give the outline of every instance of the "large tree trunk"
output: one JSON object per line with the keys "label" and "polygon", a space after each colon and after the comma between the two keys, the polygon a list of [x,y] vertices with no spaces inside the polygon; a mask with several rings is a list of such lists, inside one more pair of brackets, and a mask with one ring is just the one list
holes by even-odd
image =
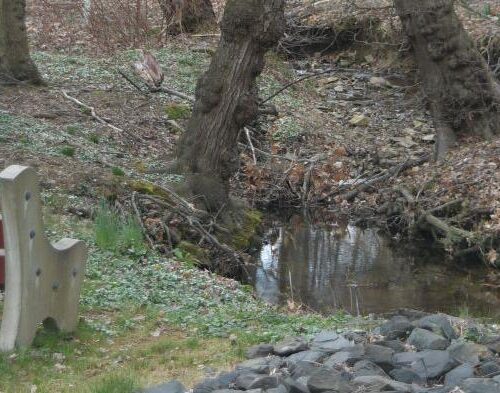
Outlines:
{"label": "large tree trunk", "polygon": [[284,30],[284,0],[228,0],[221,26],[221,41],[208,70],[198,81],[196,92],[196,102],[186,132],[179,142],[178,157],[181,170],[189,175],[192,194],[203,197],[205,205],[209,210],[215,211],[228,202],[229,190],[229,179],[238,170],[238,158],[237,141],[239,133],[243,127],[255,119],[258,109],[258,94],[256,79],[263,70],[265,53],[271,48],[276,45]]}
{"label": "large tree trunk", "polygon": [[0,0],[0,80],[6,82],[13,83],[21,81],[35,83],[41,83],[41,78],[35,66],[30,57],[25,24],[25,0]]}
{"label": "large tree trunk", "polygon": [[428,98],[437,133],[436,158],[442,159],[449,148],[456,143],[458,134],[476,134],[488,139],[500,132],[500,88],[490,72],[486,63],[477,50],[473,41],[464,29],[454,10],[454,0],[395,0],[396,9],[402,21],[404,29],[413,47],[420,72],[424,91]]}
{"label": "large tree trunk", "polygon": [[216,16],[212,5],[211,0],[159,0],[159,3],[162,10],[165,21],[169,24],[168,33],[180,33],[185,32],[189,33],[194,32],[203,27],[208,27],[216,24]]}

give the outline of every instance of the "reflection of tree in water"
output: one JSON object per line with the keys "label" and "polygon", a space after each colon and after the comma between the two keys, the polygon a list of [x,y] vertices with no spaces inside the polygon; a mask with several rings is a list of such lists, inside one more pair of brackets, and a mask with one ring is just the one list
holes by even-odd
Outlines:
{"label": "reflection of tree in water", "polygon": [[294,299],[320,311],[330,311],[334,309],[343,308],[352,313],[382,312],[401,307],[418,308],[433,311],[453,312],[464,304],[473,305],[472,309],[483,310],[485,304],[478,299],[485,299],[485,290],[464,273],[444,265],[442,255],[433,250],[420,246],[409,250],[400,245],[396,247],[374,229],[362,229],[347,225],[313,226],[301,216],[294,216],[284,225],[268,234],[269,243],[263,246],[260,257],[262,267],[256,272],[255,285],[258,296],[270,302],[277,303],[289,297],[292,290]]}

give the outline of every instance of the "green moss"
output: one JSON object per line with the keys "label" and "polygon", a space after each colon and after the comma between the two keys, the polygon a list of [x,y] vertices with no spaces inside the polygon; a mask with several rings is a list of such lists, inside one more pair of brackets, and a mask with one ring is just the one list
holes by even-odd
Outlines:
{"label": "green moss", "polygon": [[167,115],[169,119],[174,120],[185,119],[190,117],[191,113],[191,109],[189,106],[180,104],[172,103],[165,107],[165,112]]}
{"label": "green moss", "polygon": [[208,265],[210,261],[210,258],[206,250],[196,245],[186,241],[182,241],[177,245],[177,250],[180,250],[182,254],[182,259],[190,265]]}
{"label": "green moss", "polygon": [[260,228],[262,221],[262,214],[258,211],[249,209],[244,212],[242,224],[238,226],[231,232],[235,234],[231,237],[231,243],[237,250],[241,250],[243,251],[248,250],[254,246],[260,239],[259,232],[260,234]]}
{"label": "green moss", "polygon": [[117,176],[121,177],[125,176],[125,173],[121,168],[117,167],[113,167],[112,170],[112,174],[115,176]]}

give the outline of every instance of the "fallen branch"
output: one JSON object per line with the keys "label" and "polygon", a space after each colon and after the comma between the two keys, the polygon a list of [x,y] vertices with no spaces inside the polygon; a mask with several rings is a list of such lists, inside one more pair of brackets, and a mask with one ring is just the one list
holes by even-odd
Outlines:
{"label": "fallen branch", "polygon": [[88,111],[91,117],[92,117],[97,121],[102,124],[117,132],[126,134],[135,139],[144,142],[144,140],[136,135],[133,134],[120,128],[115,126],[102,118],[102,117],[98,116],[96,112],[94,107],[88,105],[71,96],[65,91],[61,90],[64,97],[74,103]]}

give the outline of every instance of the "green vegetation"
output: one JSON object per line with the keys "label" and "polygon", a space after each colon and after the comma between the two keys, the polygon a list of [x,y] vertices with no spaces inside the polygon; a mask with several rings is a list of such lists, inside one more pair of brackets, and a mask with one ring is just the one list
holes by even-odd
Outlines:
{"label": "green vegetation", "polygon": [[190,117],[191,113],[191,108],[189,107],[190,106],[173,103],[171,103],[165,107],[165,112],[167,115],[169,119],[174,120],[185,119]]}
{"label": "green vegetation", "polygon": [[60,149],[60,153],[65,156],[70,157],[74,157],[76,149],[74,147],[70,146],[65,146]]}
{"label": "green vegetation", "polygon": [[104,378],[93,386],[90,390],[91,393],[132,393],[137,392],[138,388],[137,381],[133,379],[131,375],[124,376],[116,375],[112,375]]}
{"label": "green vegetation", "polygon": [[115,252],[123,252],[127,251],[132,252],[141,253],[145,251],[145,247],[143,241],[143,235],[142,230],[135,218],[129,216],[123,217],[104,203],[102,203],[96,213],[95,224],[95,241],[98,247],[104,250]]}
{"label": "green vegetation", "polygon": [[113,167],[112,170],[112,174],[115,176],[121,177],[125,176],[125,172],[121,168],[117,167]]}

